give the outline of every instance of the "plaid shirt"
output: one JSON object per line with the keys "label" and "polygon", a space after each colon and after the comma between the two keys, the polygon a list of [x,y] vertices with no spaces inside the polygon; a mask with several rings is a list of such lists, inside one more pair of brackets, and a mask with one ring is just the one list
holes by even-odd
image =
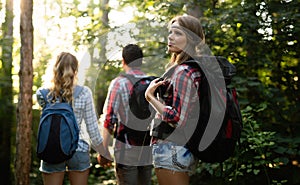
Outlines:
{"label": "plaid shirt", "polygon": [[166,106],[161,117],[165,121],[173,124],[177,126],[184,125],[189,115],[189,113],[193,112],[193,108],[196,106],[199,101],[199,95],[198,90],[200,86],[201,78],[201,74],[198,69],[192,67],[185,64],[176,66],[174,72],[168,81],[167,85],[166,92],[163,97],[163,101],[165,102]]}
{"label": "plaid shirt", "polygon": [[[73,104],[73,108],[76,118],[80,131],[79,138],[78,147],[76,151],[86,152],[90,151],[90,140],[94,150],[100,153],[100,152],[99,148],[103,140],[103,139],[100,133],[98,125],[98,120],[97,115],[95,111],[92,94],[91,90],[88,87],[84,86],[83,90],[82,90],[77,98],[76,97]],[[42,108],[45,104],[45,101],[42,96],[40,90],[42,89],[38,89],[36,93],[38,102]]]}
{"label": "plaid shirt", "polygon": [[[103,122],[103,126],[111,131],[111,133],[116,132],[114,134],[117,138],[123,130],[124,132],[124,125],[126,125],[128,121],[129,103],[130,89],[131,89],[133,85],[131,83],[127,78],[122,76],[119,76],[114,79],[111,82],[109,87],[108,92],[103,109],[103,120],[100,122]],[[137,76],[143,76],[147,75],[140,70],[138,69],[133,69],[129,71],[128,70],[127,74],[131,74]],[[134,143],[134,141],[129,141],[128,138],[125,142],[128,144],[130,143]],[[115,144],[115,149],[118,150],[120,146],[116,143]],[[115,131],[114,128],[115,128],[115,124],[119,124],[117,126],[117,130]]]}

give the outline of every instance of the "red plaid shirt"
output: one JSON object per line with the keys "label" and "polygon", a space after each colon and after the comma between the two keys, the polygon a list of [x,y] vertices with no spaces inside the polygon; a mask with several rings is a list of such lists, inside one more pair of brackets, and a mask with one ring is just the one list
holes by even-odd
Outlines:
{"label": "red plaid shirt", "polygon": [[[109,87],[108,92],[103,109],[103,126],[108,129],[112,132],[115,132],[115,137],[118,137],[120,133],[124,130],[124,125],[126,125],[128,121],[129,104],[129,100],[130,90],[132,88],[132,84],[131,83],[126,77],[122,76],[119,76],[114,79],[111,82]],[[137,76],[143,76],[147,75],[140,70],[138,69],[133,69],[127,72],[127,74],[129,74]],[[127,139],[126,143],[136,143],[133,141],[128,141]],[[115,145],[116,149],[121,146],[119,146]],[[117,130],[114,130],[115,126],[117,126]]]}
{"label": "red plaid shirt", "polygon": [[163,100],[167,106],[165,108],[162,115],[162,120],[163,120],[169,123],[172,123],[179,126],[185,124],[187,119],[189,115],[192,111],[195,106],[199,103],[199,95],[198,90],[200,86],[201,80],[201,74],[197,68],[194,68],[185,64],[176,66],[174,72],[169,80],[169,84],[168,85],[167,90],[163,97]]}

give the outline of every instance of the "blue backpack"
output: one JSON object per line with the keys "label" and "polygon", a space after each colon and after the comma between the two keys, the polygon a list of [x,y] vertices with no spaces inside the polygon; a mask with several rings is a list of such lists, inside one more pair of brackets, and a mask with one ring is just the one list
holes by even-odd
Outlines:
{"label": "blue backpack", "polygon": [[[79,137],[79,130],[75,115],[73,111],[72,105],[66,102],[49,103],[47,96],[50,91],[47,89],[43,89],[40,91],[46,103],[42,111],[39,124],[37,142],[37,148],[36,152],[39,159],[51,164],[55,164],[63,162],[71,158],[77,149]],[[82,86],[76,86],[73,95],[74,99],[79,95],[83,88]]]}

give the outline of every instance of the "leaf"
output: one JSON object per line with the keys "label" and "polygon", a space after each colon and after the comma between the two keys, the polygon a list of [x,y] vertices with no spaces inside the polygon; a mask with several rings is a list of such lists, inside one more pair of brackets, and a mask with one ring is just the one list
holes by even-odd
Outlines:
{"label": "leaf", "polygon": [[273,151],[280,154],[284,154],[287,150],[286,148],[280,146],[278,147]]}
{"label": "leaf", "polygon": [[257,174],[261,171],[258,169],[254,169],[253,172],[255,175],[259,175]]}

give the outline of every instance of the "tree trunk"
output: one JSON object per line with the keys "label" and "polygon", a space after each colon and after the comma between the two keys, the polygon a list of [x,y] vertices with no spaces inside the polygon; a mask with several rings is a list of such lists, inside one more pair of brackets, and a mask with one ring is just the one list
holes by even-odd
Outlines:
{"label": "tree trunk", "polygon": [[[104,27],[105,28],[109,28],[109,22],[108,15],[109,11],[107,7],[108,7],[109,1],[110,0],[102,0],[101,2],[101,6],[100,8],[102,12],[102,18],[101,16],[102,24]],[[107,37],[107,34],[106,34],[101,38],[100,42],[101,44],[100,57],[99,55],[100,61],[100,63],[103,64],[105,63],[107,59],[106,54]]]}
{"label": "tree trunk", "polygon": [[203,0],[198,0],[200,1],[195,2],[197,1],[188,2],[186,5],[187,9],[187,14],[193,16],[197,18],[203,17],[203,11],[202,13],[203,7],[201,11],[201,6],[203,6],[206,2],[207,4],[207,2]]}
{"label": "tree trunk", "polygon": [[32,101],[33,69],[32,65],[33,53],[33,27],[32,22],[33,4],[33,0],[21,0],[20,32],[21,38],[21,59],[19,75],[20,79],[20,91],[18,104],[17,115],[18,120],[16,139],[16,157],[15,166],[16,170],[15,179],[16,185],[29,185],[29,175],[31,164],[31,150],[32,118]]}
{"label": "tree trunk", "polygon": [[101,20],[102,20],[103,25],[107,28],[109,27],[109,20],[108,16],[109,12],[108,6],[109,8],[108,3],[109,5],[109,0],[101,0],[103,1],[99,1],[101,2],[101,6],[100,8],[103,13],[102,16]]}
{"label": "tree trunk", "polygon": [[[106,65],[107,57],[106,58],[107,49],[106,51],[107,39],[107,34],[104,34],[101,39],[100,42],[100,50],[99,57],[100,69]],[[100,3],[100,8],[103,13],[101,18],[102,24],[104,27],[105,28],[109,28],[109,20],[108,16],[109,12],[109,0],[102,0]],[[93,93],[97,94],[96,103],[96,107],[98,111],[98,114],[101,114],[102,112],[103,107],[106,94],[105,94],[101,92],[95,92]],[[96,81],[96,83],[100,83],[98,82]],[[98,89],[97,87],[96,89]]]}
{"label": "tree trunk", "polygon": [[0,116],[0,120],[6,120],[1,122],[0,127],[0,141],[1,145],[0,156],[0,179],[2,179],[2,184],[7,184],[7,185],[11,184],[11,174],[10,170],[11,154],[11,129],[14,121],[15,113],[13,103],[12,71],[12,67],[13,37],[13,0],[6,0],[6,4],[5,21],[2,26],[3,33],[2,52],[2,67],[0,73],[2,83],[0,89],[0,102],[1,106],[0,111],[1,112]]}

